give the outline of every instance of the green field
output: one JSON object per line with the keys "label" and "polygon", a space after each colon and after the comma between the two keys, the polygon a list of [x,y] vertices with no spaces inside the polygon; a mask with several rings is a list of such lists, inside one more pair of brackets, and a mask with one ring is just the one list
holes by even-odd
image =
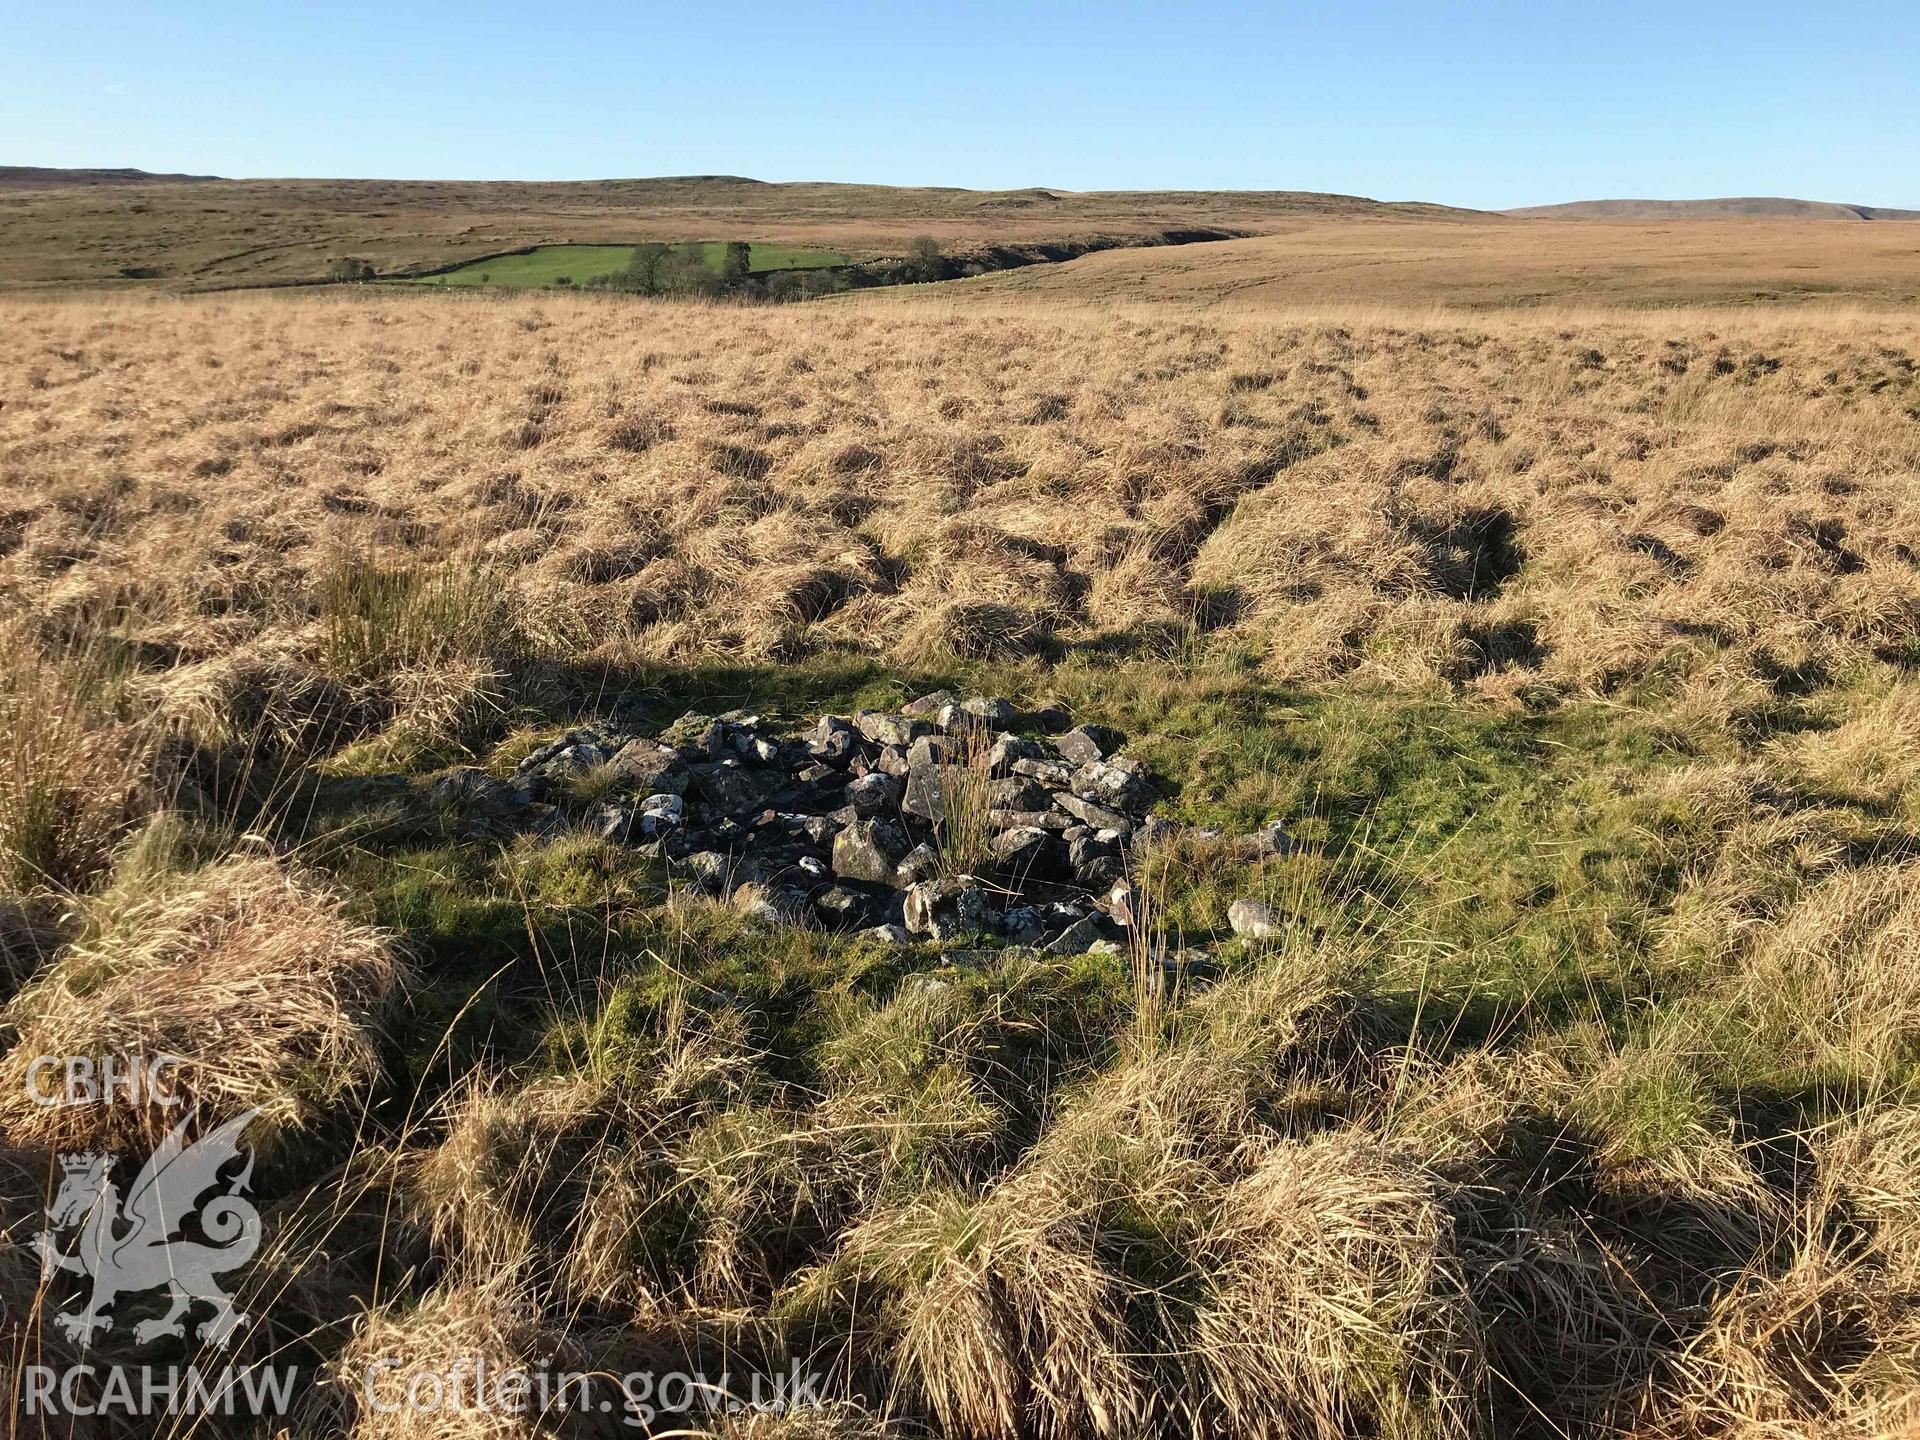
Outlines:
{"label": "green field", "polygon": [[[595,277],[617,273],[626,267],[635,247],[623,245],[549,245],[523,253],[489,257],[443,273],[415,278],[406,283],[448,286],[488,286],[512,288],[552,287],[566,281],[578,286]],[[811,250],[772,244],[753,244],[749,263],[752,273],[829,267],[851,263],[854,257],[842,252]],[[701,245],[704,262],[718,274],[724,260],[725,242],[706,242]]]}
{"label": "green field", "polygon": [[421,277],[413,283],[468,286],[485,285],[514,288],[553,286],[565,278],[577,285],[597,276],[615,273],[625,268],[632,253],[632,246],[586,245],[559,245],[539,247],[530,252],[490,257],[441,274]]}
{"label": "green field", "polygon": [[[750,272],[758,274],[781,270],[822,268],[853,263],[854,257],[843,252],[812,250],[781,245],[756,243],[751,246]],[[717,273],[723,262],[726,247],[724,242],[707,242],[702,246],[705,263]]]}

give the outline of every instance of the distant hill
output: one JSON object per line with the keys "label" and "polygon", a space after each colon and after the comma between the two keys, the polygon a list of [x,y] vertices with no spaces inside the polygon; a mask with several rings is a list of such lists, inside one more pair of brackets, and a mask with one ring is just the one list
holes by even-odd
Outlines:
{"label": "distant hill", "polygon": [[1695,219],[1801,219],[1847,221],[1920,220],[1920,210],[1902,209],[1773,197],[1737,197],[1695,200],[1612,199],[1515,208],[1500,213],[1517,218],[1568,219],[1613,219],[1649,221]]}
{"label": "distant hill", "polygon": [[467,261],[545,245],[740,240],[870,256],[903,254],[916,236],[931,236],[961,261],[1011,245],[1048,259],[1113,245],[1149,245],[1263,233],[1338,217],[1386,223],[1486,221],[1482,212],[1313,192],[1074,192],[1047,186],[1001,191],[800,182],[768,182],[723,175],[538,182],[401,181],[357,179],[186,180],[131,171],[38,171],[19,167],[0,170],[0,285],[156,281],[184,289],[281,284],[322,278],[335,258],[365,259],[382,275],[451,268]]}
{"label": "distant hill", "polygon": [[21,166],[0,166],[0,187],[31,188],[58,188],[76,186],[114,186],[208,181],[218,179],[214,176],[148,172],[135,168],[60,168]]}

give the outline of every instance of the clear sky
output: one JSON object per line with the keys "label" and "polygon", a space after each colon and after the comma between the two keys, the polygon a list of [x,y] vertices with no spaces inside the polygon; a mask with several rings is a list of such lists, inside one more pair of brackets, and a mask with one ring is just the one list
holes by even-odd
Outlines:
{"label": "clear sky", "polygon": [[0,164],[121,165],[227,175],[559,179],[702,173],[978,187],[1313,189],[1491,207],[1591,198],[1770,194],[1920,208],[1920,0],[1495,0],[1491,3],[1079,4],[759,0],[423,4],[258,0],[254,3],[0,0]]}

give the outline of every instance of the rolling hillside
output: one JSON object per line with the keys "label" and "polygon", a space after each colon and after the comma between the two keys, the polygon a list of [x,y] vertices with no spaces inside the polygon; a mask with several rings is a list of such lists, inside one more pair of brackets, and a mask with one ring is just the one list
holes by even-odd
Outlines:
{"label": "rolling hillside", "polygon": [[139,185],[214,181],[221,177],[178,173],[155,173],[131,167],[101,168],[62,168],[27,166],[0,166],[0,188],[60,188]]}
{"label": "rolling hillside", "polygon": [[[1558,304],[1649,306],[1831,302],[1904,305],[1920,299],[1920,236],[1912,227],[1782,221],[1703,221],[1680,224],[1488,219],[1460,224],[1400,223],[1338,219],[1287,225],[1267,235],[1206,245],[1095,254],[1060,265],[1039,266],[950,283],[936,291],[953,300],[1003,298],[1091,301],[1143,301],[1235,309],[1329,304],[1430,305],[1477,308]],[[883,293],[893,302],[926,298],[921,286]]]}
{"label": "rolling hillside", "polygon": [[807,183],[774,184],[731,175],[548,183],[349,180],[236,180],[140,185],[0,186],[0,227],[10,239],[0,258],[0,284],[84,284],[146,280],[181,288],[217,288],[319,279],[332,257],[366,257],[383,273],[436,268],[543,244],[736,239],[877,254],[898,253],[916,235],[932,234],[959,253],[1000,245],[1081,247],[1092,241],[1132,244],[1203,235],[1260,233],[1305,218],[1460,219],[1479,212],[1305,192],[1072,192],[1042,188],[1000,191]]}
{"label": "rolling hillside", "polygon": [[1736,197],[1695,200],[1612,199],[1516,208],[1500,212],[1515,218],[1566,219],[1615,219],[1653,221],[1691,219],[1794,219],[1851,221],[1920,221],[1920,210],[1771,197]]}

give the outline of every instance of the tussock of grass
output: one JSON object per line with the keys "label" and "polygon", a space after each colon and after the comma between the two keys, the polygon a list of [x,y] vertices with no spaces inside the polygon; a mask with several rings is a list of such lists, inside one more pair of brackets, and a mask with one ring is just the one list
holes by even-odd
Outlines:
{"label": "tussock of grass", "polygon": [[115,704],[127,677],[122,659],[104,640],[52,651],[16,634],[0,659],[0,889],[21,892],[81,887],[96,877],[159,786],[159,728],[149,721],[128,722]]}
{"label": "tussock of grass", "polygon": [[88,928],[6,1010],[13,1043],[0,1061],[0,1125],[14,1142],[80,1150],[112,1140],[116,1125],[131,1126],[132,1137],[151,1144],[179,1118],[155,1099],[144,1107],[36,1105],[27,1094],[27,1067],[39,1056],[178,1057],[167,1079],[182,1102],[202,1107],[203,1124],[259,1105],[264,1131],[307,1124],[343,1095],[364,1094],[378,1070],[377,1028],[404,975],[386,936],[350,918],[340,898],[322,884],[269,857],[236,857],[108,893],[88,914]]}
{"label": "tussock of grass", "polygon": [[[308,1417],[312,1428],[369,1440],[525,1440],[551,1433],[577,1399],[557,1396],[548,1414],[530,1404],[522,1414],[478,1394],[479,1366],[498,1376],[516,1369],[555,1375],[587,1369],[580,1345],[570,1343],[564,1318],[550,1315],[505,1276],[488,1282],[447,1285],[410,1307],[389,1306],[368,1314],[338,1359],[327,1404],[312,1407],[329,1413]],[[409,1395],[433,1397],[424,1377],[436,1377],[439,1405],[409,1404]],[[461,1391],[455,1391],[451,1378],[458,1372],[468,1376]]]}
{"label": "tussock of grass", "polygon": [[509,1093],[478,1083],[453,1100],[445,1139],[421,1162],[412,1186],[424,1218],[437,1242],[466,1259],[475,1278],[514,1276],[552,1286],[575,1298],[648,1307],[664,1304],[675,1257],[688,1243],[690,1197],[684,1194],[671,1159],[675,1147],[706,1120],[739,1099],[753,1073],[737,1017],[695,1015],[681,1002],[672,1007],[661,1033],[637,1051],[626,1048],[594,1078],[553,1078]]}
{"label": "tussock of grass", "polygon": [[991,821],[993,779],[989,742],[982,730],[969,726],[962,729],[937,772],[941,817],[936,836],[941,872],[948,877],[974,876],[982,873],[990,857],[990,846],[994,833]]}
{"label": "tussock of grass", "polygon": [[316,586],[323,662],[328,672],[343,680],[366,680],[507,651],[513,638],[499,578],[480,565],[464,564],[383,566],[347,557],[321,573]]}

